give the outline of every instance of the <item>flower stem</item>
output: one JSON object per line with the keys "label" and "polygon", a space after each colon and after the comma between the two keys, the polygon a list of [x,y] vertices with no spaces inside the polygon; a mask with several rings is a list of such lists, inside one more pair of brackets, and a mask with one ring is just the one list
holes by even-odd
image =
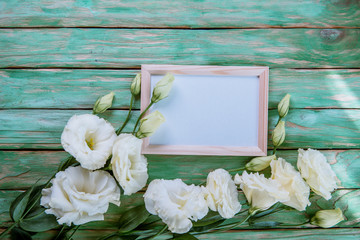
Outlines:
{"label": "flower stem", "polygon": [[140,114],[139,118],[138,118],[134,128],[132,134],[134,134],[138,125],[140,120],[143,116],[149,109],[149,108],[155,103],[151,101],[150,103],[144,111]]}
{"label": "flower stem", "polygon": [[73,238],[72,237],[79,228],[80,226],[79,224],[74,230],[72,233],[68,238],[69,239]]}
{"label": "flower stem", "polygon": [[247,170],[246,169],[245,167],[241,167],[243,168],[231,169],[227,171],[230,172],[235,172]]}
{"label": "flower stem", "polygon": [[216,228],[213,230],[209,230],[202,232],[193,233],[193,235],[207,234],[220,232],[225,231],[227,231],[233,228],[242,224],[247,221],[250,217],[254,215],[249,213],[245,219],[241,221],[236,223],[232,223],[220,226],[221,227]]}
{"label": "flower stem", "polygon": [[131,97],[129,109],[128,114],[126,118],[126,119],[123,124],[116,132],[117,135],[119,135],[128,122],[130,118],[131,113],[133,104],[134,102],[134,95],[131,96]]}
{"label": "flower stem", "polygon": [[63,224],[61,229],[57,235],[54,239],[55,240],[56,240],[60,237],[64,230],[66,226],[64,225],[66,224]]}
{"label": "flower stem", "polygon": [[154,235],[147,239],[149,240],[153,239],[160,235],[161,234],[167,229],[167,225],[165,225],[161,230]]}
{"label": "flower stem", "polygon": [[8,232],[18,224],[18,222],[15,222],[3,232],[0,234],[0,238],[2,238],[5,234],[6,236],[7,231]]}
{"label": "flower stem", "polygon": [[[248,214],[246,218],[243,220],[239,222],[235,223],[233,223],[221,226],[221,229],[216,230],[216,232],[221,231],[226,231],[238,226],[244,223],[252,216],[254,215],[252,214]],[[223,227],[228,227],[224,229],[223,228]]]}
{"label": "flower stem", "polygon": [[115,233],[111,233],[100,238],[97,240],[105,240],[110,238],[114,236],[117,236],[118,234],[116,231]]}

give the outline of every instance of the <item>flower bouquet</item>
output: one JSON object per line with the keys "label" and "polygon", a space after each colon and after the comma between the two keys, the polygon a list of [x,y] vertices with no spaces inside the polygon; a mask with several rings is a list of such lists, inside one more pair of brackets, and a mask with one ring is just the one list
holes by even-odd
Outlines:
{"label": "flower bouquet", "polygon": [[[197,235],[214,233],[233,229],[247,221],[249,225],[266,227],[292,226],[282,222],[258,222],[261,217],[275,213],[284,209],[291,209],[295,211],[304,211],[311,203],[309,199],[311,191],[327,200],[331,198],[331,193],[336,187],[336,176],[322,153],[312,149],[304,150],[299,148],[297,166],[299,172],[288,162],[276,154],[276,150],[285,141],[285,124],[284,120],[289,110],[290,97],[288,93],[280,102],[278,106],[279,119],[272,134],[272,140],[274,147],[273,153],[269,156],[253,158],[244,168],[226,170],[219,168],[209,173],[205,182],[199,185],[187,185],[180,179],[169,180],[161,179],[151,180],[143,196],[145,203],[130,208],[119,216],[119,226],[117,230],[99,239],[152,239],[163,234],[170,239],[196,239]],[[130,86],[132,95],[128,114],[121,127],[116,130],[110,123],[96,115],[104,112],[113,105],[114,92],[99,98],[95,103],[92,114],[74,115],[68,121],[61,136],[61,142],[63,149],[71,155],[60,164],[56,173],[43,185],[35,184],[16,198],[11,205],[10,214],[13,224],[0,234],[2,238],[9,232],[12,239],[31,239],[36,233],[56,229],[56,235],[52,239],[72,239],[80,226],[88,222],[104,220],[104,215],[107,211],[110,203],[120,206],[121,195],[132,195],[145,187],[148,179],[147,158],[141,154],[142,139],[152,135],[165,120],[162,114],[156,111],[144,117],[148,108],[169,95],[175,77],[169,73],[155,85],[149,106],[140,115],[131,133],[122,133],[123,129],[129,121],[135,97],[140,93],[141,75],[137,75]],[[305,222],[299,225],[311,224],[326,228],[331,227],[344,219],[340,209],[319,210]],[[247,204],[241,204],[239,200],[239,194],[245,194]],[[270,168],[271,172],[269,176],[258,172]],[[246,216],[239,220],[239,214],[247,212]]]}

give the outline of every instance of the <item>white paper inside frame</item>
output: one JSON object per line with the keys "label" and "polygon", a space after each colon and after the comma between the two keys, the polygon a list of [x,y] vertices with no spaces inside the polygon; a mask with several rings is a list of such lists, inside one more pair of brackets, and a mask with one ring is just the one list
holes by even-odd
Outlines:
{"label": "white paper inside frame", "polygon": [[[186,145],[209,146],[258,146],[259,106],[259,76],[253,76],[190,75],[178,75],[174,74],[175,80],[171,91],[168,97],[153,105],[149,112],[157,110],[161,112],[167,121],[160,127],[156,133],[149,138],[149,145]],[[152,93],[155,84],[165,75],[151,75],[151,80],[150,84]]]}

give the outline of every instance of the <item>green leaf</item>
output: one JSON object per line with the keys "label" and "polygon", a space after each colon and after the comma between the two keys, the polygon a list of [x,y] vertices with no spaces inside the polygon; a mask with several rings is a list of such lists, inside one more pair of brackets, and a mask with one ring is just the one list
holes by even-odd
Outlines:
{"label": "green leaf", "polygon": [[18,196],[12,203],[10,207],[10,215],[13,221],[16,222],[22,217],[25,211],[29,201],[30,197],[31,194],[34,189],[35,186],[33,185],[32,187],[23,193]]}
{"label": "green leaf", "polygon": [[41,232],[49,230],[54,228],[58,226],[58,223],[55,216],[51,214],[47,214],[45,213],[45,209],[42,209],[44,210],[36,215],[28,216],[19,222],[19,226],[24,230],[32,232]]}
{"label": "green leaf", "polygon": [[194,236],[188,233],[184,233],[186,234],[175,234],[173,239],[172,237],[173,240],[195,240],[199,239]]}
{"label": "green leaf", "polygon": [[78,163],[74,157],[72,156],[69,157],[63,161],[62,162],[58,168],[58,172],[61,171],[63,171],[70,166],[76,163]]}
{"label": "green leaf", "polygon": [[250,226],[254,227],[255,228],[268,228],[275,227],[281,225],[281,223],[280,222],[272,221],[264,221],[262,222],[249,222]]}
{"label": "green leaf", "polygon": [[211,211],[202,219],[196,222],[193,222],[193,226],[196,227],[201,227],[209,225],[219,221],[223,220],[223,219],[217,212]]}
{"label": "green leaf", "polygon": [[148,211],[146,209],[144,205],[141,205],[130,209],[123,214],[119,220],[119,232],[121,233],[128,232],[134,229],[144,222],[149,216],[150,215]]}
{"label": "green leaf", "polygon": [[226,219],[222,219],[222,220],[217,221],[207,225],[199,227],[193,227],[193,230],[196,232],[201,232],[209,230],[214,228],[218,226],[223,223]]}
{"label": "green leaf", "polygon": [[270,214],[280,207],[281,207],[282,204],[278,202],[277,203],[273,205],[273,206],[268,209],[264,211],[259,212],[254,215],[253,218],[259,218]]}
{"label": "green leaf", "polygon": [[32,239],[31,235],[27,232],[17,227],[16,227],[12,229],[10,234],[11,238],[11,240],[20,240],[18,239],[25,240],[30,240]]}

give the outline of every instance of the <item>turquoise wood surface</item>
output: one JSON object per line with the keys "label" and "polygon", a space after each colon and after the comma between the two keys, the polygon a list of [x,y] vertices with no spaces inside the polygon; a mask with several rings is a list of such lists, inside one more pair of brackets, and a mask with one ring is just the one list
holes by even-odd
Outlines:
{"label": "turquoise wood surface", "polygon": [[[333,229],[320,229],[308,224],[304,226],[272,229],[242,225],[236,230],[212,235],[198,236],[202,239],[358,239],[360,234],[360,114],[360,2],[356,0],[302,1],[279,0],[269,1],[237,1],[195,0],[173,1],[143,0],[106,1],[100,0],[51,0],[13,1],[0,0],[0,232],[11,224],[8,211],[11,200],[39,179],[43,183],[52,175],[60,161],[67,156],[60,146],[60,134],[68,118],[74,114],[90,113],[92,105],[98,96],[114,91],[116,96],[112,110],[103,115],[116,127],[120,126],[126,115],[130,100],[129,88],[131,79],[139,72],[141,64],[150,63],[206,65],[251,65],[270,66],[269,113],[269,128],[271,132],[277,120],[276,104],[287,92],[292,95],[290,112],[286,120],[287,134],[285,143],[277,154],[295,165],[298,148],[316,148],[323,152],[337,175],[339,188],[334,193],[330,202],[313,196],[313,203],[305,212],[283,211],[263,219],[263,221],[285,221],[291,224],[301,223],[319,209],[340,208],[347,218]],[[243,167],[250,157],[188,156],[166,156],[148,155],[150,179],[161,178],[169,179],[182,178],[185,182],[198,184],[204,181],[208,172],[221,167],[227,169]],[[85,224],[75,235],[75,239],[93,239],[115,230],[120,214],[131,205],[142,203],[142,191],[134,196],[121,198],[122,204],[120,209],[112,205],[104,221]],[[139,102],[137,98],[134,113],[125,131],[130,131],[139,113]],[[37,239],[51,238],[56,232],[48,231],[39,235]],[[245,199],[241,194],[240,201],[244,203]],[[273,144],[269,141],[270,151]]]}

